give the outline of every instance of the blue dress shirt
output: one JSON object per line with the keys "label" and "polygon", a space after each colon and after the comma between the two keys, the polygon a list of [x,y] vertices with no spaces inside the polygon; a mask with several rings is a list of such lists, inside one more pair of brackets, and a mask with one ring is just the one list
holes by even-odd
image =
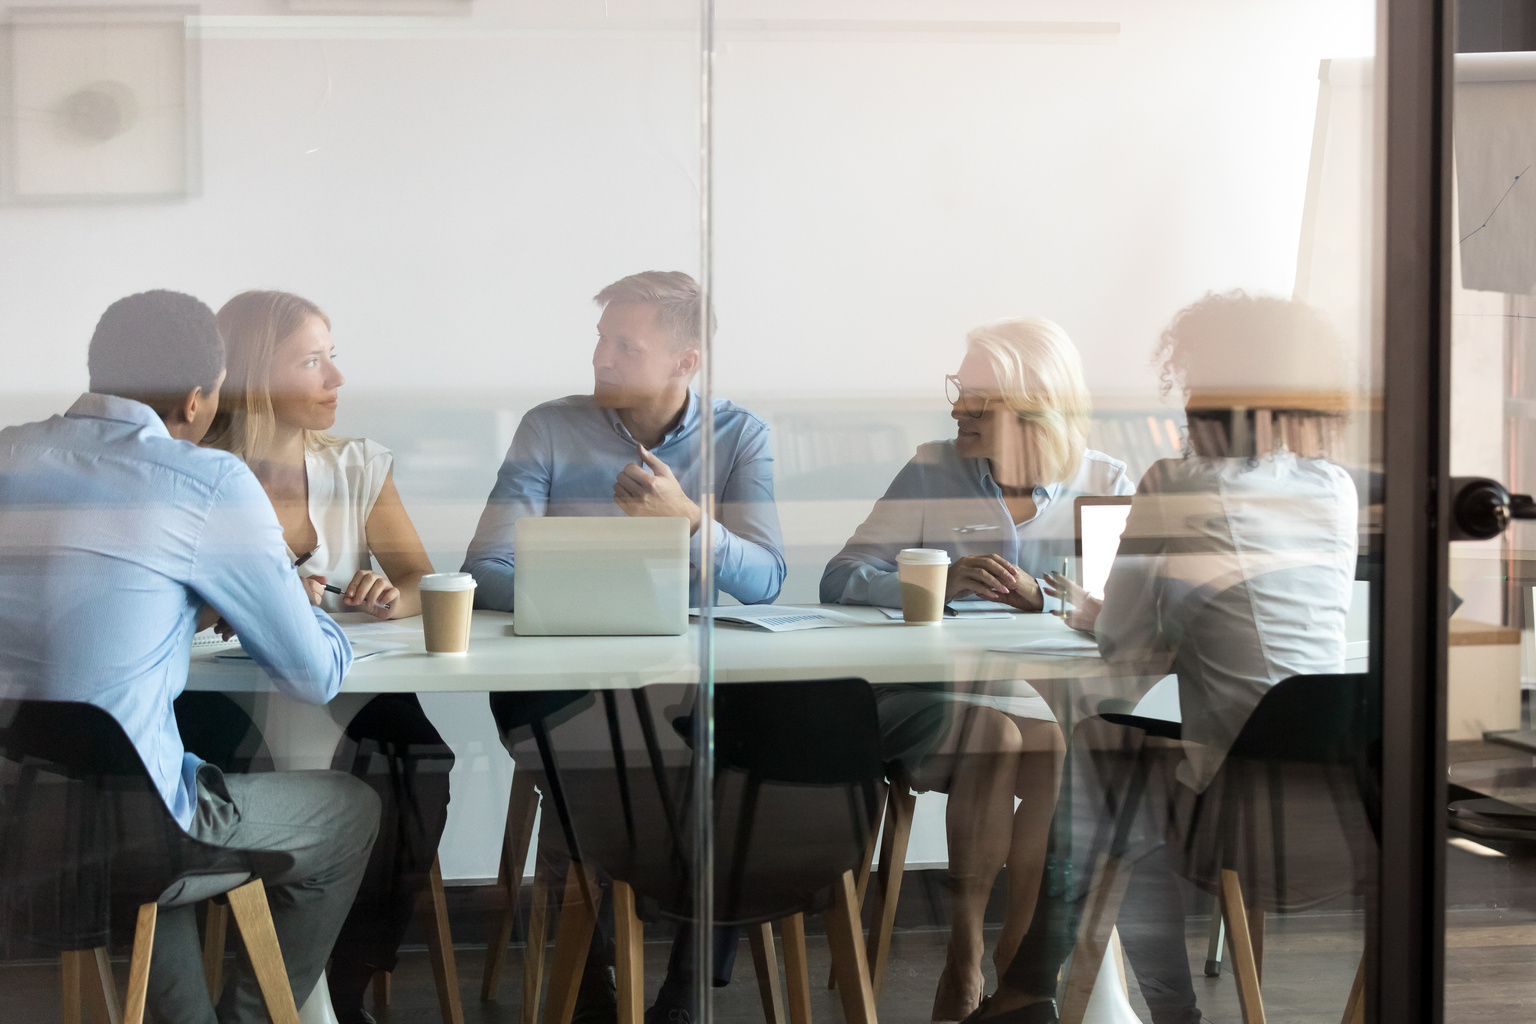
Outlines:
{"label": "blue dress shirt", "polygon": [[1071,478],[1034,488],[1035,517],[1016,526],[990,473],[989,460],[959,457],[953,439],[925,443],[898,475],[847,544],[828,564],[820,584],[822,602],[901,607],[896,556],[902,548],[921,547],[947,550],[952,562],[966,556],[997,554],[1036,578],[1062,569],[1062,559],[1073,554],[1075,545],[1073,499],[1080,495],[1122,495],[1134,492],[1123,462],[1090,448]]}
{"label": "blue dress shirt", "polygon": [[[481,518],[463,567],[477,579],[476,607],[513,611],[514,593],[513,523],[523,516],[624,516],[613,497],[614,481],[627,464],[637,462],[636,444],[613,410],[598,407],[591,395],[561,398],[531,409],[520,423]],[[717,587],[744,604],[773,602],[780,590],[787,570],[774,498],[769,429],[760,418],[729,401],[714,400],[716,522],[713,528],[713,555]],[[702,417],[701,398],[690,389],[685,413],[652,452],[672,470],[683,490],[693,501],[700,501],[699,449]],[[696,532],[691,541],[690,604],[699,605],[700,534]]]}
{"label": "blue dress shirt", "polygon": [[184,749],[171,706],[186,685],[192,633],[205,602],[214,606],[241,636],[242,645],[282,691],[300,700],[321,704],[335,695],[353,659],[349,643],[327,615],[311,606],[285,554],[282,531],[268,497],[246,466],[236,456],[173,439],[156,413],[143,403],[106,395],[85,394],[63,416],[0,430],[0,697],[89,702],[111,713],[134,743],[172,814],[186,828],[195,813],[197,757]]}

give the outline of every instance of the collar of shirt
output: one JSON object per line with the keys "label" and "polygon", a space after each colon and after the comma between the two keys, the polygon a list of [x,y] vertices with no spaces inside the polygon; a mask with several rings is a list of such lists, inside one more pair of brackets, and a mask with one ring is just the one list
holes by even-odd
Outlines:
{"label": "collar of shirt", "polygon": [[[677,422],[651,450],[656,451],[685,436],[697,427],[701,419],[701,398],[694,389],[689,388],[684,412]],[[616,410],[603,409],[605,416],[618,436],[632,445],[637,443],[619,418]]]}
{"label": "collar of shirt", "polygon": [[[1038,510],[1042,510],[1059,495],[1063,481],[1055,481],[1048,485],[1036,484],[1031,495],[1036,504]],[[988,460],[984,459],[965,460],[972,462],[983,486],[995,497],[1002,500],[1001,488],[991,475]]]}
{"label": "collar of shirt", "polygon": [[159,415],[147,405],[137,401],[116,396],[88,392],[81,395],[64,414],[68,417],[113,420],[137,425],[167,438],[169,433]]}

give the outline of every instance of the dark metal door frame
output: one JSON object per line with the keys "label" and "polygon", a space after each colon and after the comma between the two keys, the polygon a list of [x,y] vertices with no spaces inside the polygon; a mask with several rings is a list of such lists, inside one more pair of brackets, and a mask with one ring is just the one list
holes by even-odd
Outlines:
{"label": "dark metal door frame", "polygon": [[1368,1019],[1395,1024],[1443,1019],[1444,948],[1445,706],[1447,589],[1446,496],[1448,474],[1451,58],[1453,41],[1451,0],[1385,0],[1379,53],[1385,58],[1381,178],[1383,326],[1381,335],[1384,401],[1381,421],[1384,471],[1380,641],[1372,667],[1382,673],[1383,715],[1381,852],[1378,882],[1368,920]]}

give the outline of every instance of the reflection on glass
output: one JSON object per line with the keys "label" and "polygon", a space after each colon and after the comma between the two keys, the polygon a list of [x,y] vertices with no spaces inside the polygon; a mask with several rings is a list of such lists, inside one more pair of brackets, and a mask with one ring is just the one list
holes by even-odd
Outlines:
{"label": "reflection on glass", "polygon": [[[1357,971],[1372,899],[1375,697],[1367,684],[1371,509],[1384,487],[1373,418],[1374,3],[1082,11],[1063,21],[1011,3],[912,14],[882,3],[715,12],[710,107],[700,111],[699,5],[486,3],[468,11],[214,11],[119,24],[16,11],[16,92],[31,115],[0,178],[0,229],[14,258],[1,278],[0,559],[0,725],[45,721],[16,699],[87,700],[116,719],[141,762],[113,774],[156,798],[188,836],[243,856],[264,884],[303,1024],[351,1024],[434,1006],[446,1019],[671,1024],[804,1010],[852,1021],[1231,1019],[1260,996],[1287,1019],[1331,1021],[1360,1004]],[[34,781],[17,751],[66,776],[78,751],[19,746],[0,734],[0,956],[38,958],[35,1020],[55,1014],[58,957],[83,970],[115,908],[57,900],[60,862],[81,877],[103,837],[69,803],[89,787]],[[188,888],[162,905],[147,999],[157,1019],[257,1018],[265,1001],[215,899]],[[1495,252],[1521,233],[1482,211],[1506,170],[1471,158],[1460,160],[1466,301],[1519,336],[1519,268]],[[1468,613],[1515,625],[1516,547],[1457,560]],[[1462,402],[1485,431],[1461,453],[1502,467],[1523,384],[1514,346],[1505,404]],[[745,620],[702,627],[687,610],[716,602]],[[139,55],[106,75],[83,52]],[[713,874],[695,856],[713,834]]]}

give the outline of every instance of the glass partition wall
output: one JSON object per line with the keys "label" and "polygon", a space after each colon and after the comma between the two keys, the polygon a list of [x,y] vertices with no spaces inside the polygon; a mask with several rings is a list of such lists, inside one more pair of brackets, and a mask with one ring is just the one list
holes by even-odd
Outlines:
{"label": "glass partition wall", "polygon": [[[821,605],[841,613],[827,628],[776,637],[769,677],[869,683],[883,775],[880,839],[856,857],[873,1006],[882,1020],[960,1020],[975,1012],[1002,1020],[1350,1020],[1361,1009],[1367,924],[1376,895],[1378,710],[1369,672],[1382,487],[1377,269],[1376,5],[946,5],[716,5],[712,118],[713,390],[769,424],[787,570],[779,614]],[[724,595],[715,640],[716,699],[723,702],[763,640],[732,622]],[[822,986],[840,956],[833,902],[824,947],[810,926],[811,999],[817,1013],[856,1015],[854,993]],[[738,984],[715,993],[717,1015],[756,1015],[756,994]],[[939,622],[921,626],[926,580],[941,588]],[[859,833],[819,818],[853,863]],[[812,835],[754,839],[763,858]],[[716,866],[733,848],[717,816]]]}
{"label": "glass partition wall", "polygon": [[[1436,878],[1428,847],[1394,861],[1383,838],[1434,834],[1402,809],[1427,786],[1392,765],[1433,758],[1434,648],[1381,640],[1441,626],[1410,610],[1392,537],[1434,474],[1395,468],[1430,387],[1403,368],[1439,337],[1386,328],[1406,287],[1391,245],[1430,186],[1404,171],[1408,84],[1388,89],[1379,40],[1402,32],[1393,66],[1434,77],[1411,29],[1432,4],[896,4],[294,0],[279,6],[230,2],[193,7],[7,6],[0,237],[0,905],[0,971],[31,1019],[147,1003],[151,1019],[206,1019],[205,988],[227,1019],[366,1020],[681,1023],[711,1020],[1016,1021],[1391,1020],[1411,969],[1386,954],[1421,948],[1434,994],[1439,931],[1392,878]],[[110,873],[90,907],[57,896],[100,864],[183,863],[191,842],[263,879],[289,984],[255,982],[256,909],[214,886],[148,892]],[[158,847],[133,834],[119,790],[157,791],[178,828]],[[80,702],[108,712],[89,726],[132,747],[109,771],[60,737],[84,728]],[[1457,588],[1496,633],[1520,604],[1508,586],[1482,579]],[[159,906],[153,960],[132,939],[146,903]]]}

